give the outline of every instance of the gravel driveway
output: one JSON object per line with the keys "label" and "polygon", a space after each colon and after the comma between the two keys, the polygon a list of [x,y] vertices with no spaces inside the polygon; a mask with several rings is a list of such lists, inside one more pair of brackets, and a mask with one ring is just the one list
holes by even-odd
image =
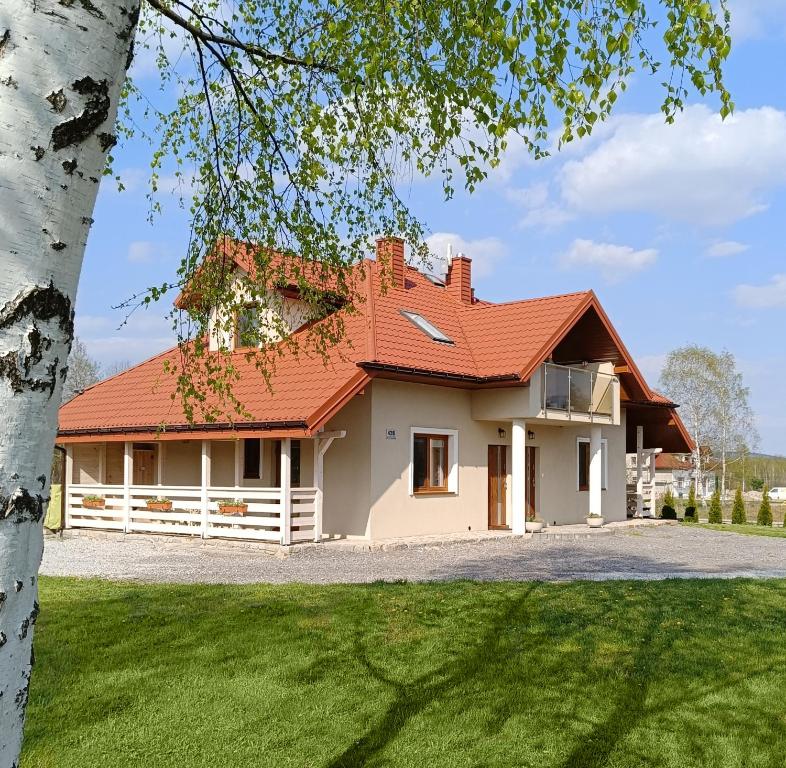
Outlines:
{"label": "gravel driveway", "polygon": [[51,538],[46,543],[41,573],[52,575],[180,583],[249,583],[262,582],[355,583],[379,580],[444,580],[459,579],[500,580],[655,579],[674,577],[786,577],[786,540],[674,526],[636,529],[588,539],[526,540],[505,537],[479,541],[370,552],[349,551],[325,545],[282,558],[263,550],[221,542],[143,536]]}

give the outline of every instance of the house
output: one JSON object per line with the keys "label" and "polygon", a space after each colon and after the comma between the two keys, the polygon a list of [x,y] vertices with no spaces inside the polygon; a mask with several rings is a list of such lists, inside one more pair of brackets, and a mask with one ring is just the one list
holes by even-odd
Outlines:
{"label": "house", "polygon": [[[232,353],[240,378],[234,389],[250,416],[234,423],[189,423],[173,395],[174,381],[162,368],[178,351],[170,350],[84,391],[60,409],[58,442],[67,450],[66,526],[269,540],[284,543],[333,537],[373,539],[500,528],[523,533],[526,519],[538,515],[551,525],[577,523],[593,512],[610,521],[626,518],[626,453],[647,451],[690,452],[692,445],[673,403],[650,389],[592,291],[496,304],[474,297],[470,258],[455,256],[443,281],[427,276],[405,262],[403,240],[388,237],[377,242],[377,259],[362,263],[367,299],[352,312],[338,305],[334,311],[346,313],[343,339],[329,351],[329,359],[282,354],[267,386],[243,349]],[[246,245],[230,243],[218,250],[238,276],[252,268]],[[282,314],[299,334],[298,295],[292,286],[279,286]],[[217,326],[210,329],[210,349],[237,343],[237,336]],[[222,515],[221,499],[236,499],[241,515]],[[148,498],[168,498],[171,509],[148,505]],[[382,286],[382,264],[392,284]]]}

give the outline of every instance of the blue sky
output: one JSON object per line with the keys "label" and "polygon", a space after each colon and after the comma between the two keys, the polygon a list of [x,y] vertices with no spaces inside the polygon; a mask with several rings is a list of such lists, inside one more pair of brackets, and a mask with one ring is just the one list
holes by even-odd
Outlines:
{"label": "blue sky", "polygon": [[[713,112],[714,104],[695,99],[672,127],[662,124],[658,78],[636,77],[618,103],[615,117],[586,140],[544,161],[533,161],[514,143],[502,164],[475,193],[444,202],[435,182],[415,182],[404,191],[411,205],[431,229],[433,250],[443,253],[447,242],[473,258],[474,283],[481,298],[500,301],[593,288],[651,384],[656,384],[667,351],[691,342],[732,351],[750,389],[763,451],[786,454],[786,409],[782,401],[786,376],[786,261],[783,254],[786,213],[786,95],[782,79],[786,66],[786,3],[782,0],[738,0],[733,3],[735,45],[728,62],[727,79],[736,104],[735,115],[723,124]],[[173,343],[164,304],[134,314],[122,328],[126,313],[112,308],[136,292],[174,277],[188,234],[187,216],[167,189],[176,185],[164,178],[163,213],[149,223],[146,180],[149,149],[134,141],[115,150],[115,166],[128,189],[120,194],[108,178],[102,185],[87,250],[77,304],[77,332],[100,363],[143,360]],[[156,89],[156,72],[143,57],[135,65],[138,84],[151,91]]]}

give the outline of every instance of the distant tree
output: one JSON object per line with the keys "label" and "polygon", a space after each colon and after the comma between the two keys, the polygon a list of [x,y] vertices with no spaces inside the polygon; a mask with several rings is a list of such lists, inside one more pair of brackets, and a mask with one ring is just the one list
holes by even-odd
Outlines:
{"label": "distant tree", "polygon": [[102,369],[101,374],[101,378],[104,379],[117,375],[127,370],[133,366],[132,362],[128,360],[119,360],[109,364]]}
{"label": "distant tree", "polygon": [[695,446],[692,457],[695,471],[695,483],[697,492],[703,476],[703,464],[702,449],[714,441],[714,398],[709,395],[714,392],[713,380],[716,363],[716,356],[710,349],[696,345],[690,345],[671,351],[668,355],[660,377],[660,385],[664,392],[675,402],[679,404]]}
{"label": "distant tree", "polygon": [[696,522],[698,519],[695,488],[694,484],[690,484],[688,497],[684,519],[690,522]]}
{"label": "distant tree", "polygon": [[757,517],[757,524],[763,526],[772,526],[773,520],[769,496],[768,489],[766,486],[763,491],[763,495]]}
{"label": "distant tree", "polygon": [[737,371],[735,357],[728,351],[717,353],[708,348],[694,344],[671,351],[661,372],[660,383],[664,392],[680,405],[696,447],[693,454],[697,490],[703,477],[705,461],[701,450],[713,449],[720,459],[720,490],[724,499],[727,485],[727,466],[730,454],[743,458],[758,441],[749,400],[749,389],[744,386],[741,373]]}
{"label": "distant tree", "polygon": [[717,487],[711,498],[709,510],[709,523],[718,524],[723,523],[720,491]]}
{"label": "distant tree", "polygon": [[712,386],[713,416],[714,423],[712,445],[720,459],[721,476],[720,487],[722,498],[726,498],[727,478],[727,464],[730,454],[735,454],[741,461],[758,442],[758,435],[754,424],[753,413],[749,403],[749,389],[743,385],[742,374],[736,370],[736,360],[730,352],[726,350],[714,357],[712,371]]}
{"label": "distant tree", "polygon": [[741,486],[738,486],[736,490],[732,512],[732,524],[745,524],[747,520],[744,501],[743,499]]}
{"label": "distant tree", "polygon": [[101,379],[100,366],[88,353],[86,346],[78,337],[74,337],[73,343],[68,358],[68,370],[63,389],[62,402],[66,402],[88,387],[96,383]]}
{"label": "distant tree", "polygon": [[755,477],[750,479],[749,484],[750,488],[755,491],[760,491],[764,489],[764,482],[761,478]]}

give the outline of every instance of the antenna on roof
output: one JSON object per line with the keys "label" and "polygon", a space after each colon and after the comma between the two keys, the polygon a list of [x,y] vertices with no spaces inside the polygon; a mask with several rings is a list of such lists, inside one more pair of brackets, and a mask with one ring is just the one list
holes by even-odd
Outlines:
{"label": "antenna on roof", "polygon": [[447,263],[449,264],[453,256],[452,242],[448,242],[447,246],[446,255]]}

